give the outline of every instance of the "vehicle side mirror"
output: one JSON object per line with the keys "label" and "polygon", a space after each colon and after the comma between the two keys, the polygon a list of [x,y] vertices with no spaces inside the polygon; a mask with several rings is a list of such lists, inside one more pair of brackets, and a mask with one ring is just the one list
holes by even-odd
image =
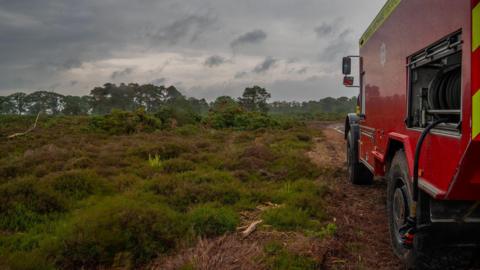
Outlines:
{"label": "vehicle side mirror", "polygon": [[354,85],[354,77],[352,76],[345,76],[343,82],[344,86],[345,86],[349,87]]}
{"label": "vehicle side mirror", "polygon": [[351,62],[352,62],[350,57],[343,57],[342,66],[342,71],[344,75],[350,75],[351,73]]}

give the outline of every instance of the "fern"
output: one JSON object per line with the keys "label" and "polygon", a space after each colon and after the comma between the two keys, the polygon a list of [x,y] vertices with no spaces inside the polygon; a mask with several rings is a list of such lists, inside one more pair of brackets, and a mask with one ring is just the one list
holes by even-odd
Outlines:
{"label": "fern", "polygon": [[148,161],[150,166],[154,168],[158,168],[162,167],[162,162],[159,155],[157,154],[156,154],[152,157],[149,153],[149,157]]}

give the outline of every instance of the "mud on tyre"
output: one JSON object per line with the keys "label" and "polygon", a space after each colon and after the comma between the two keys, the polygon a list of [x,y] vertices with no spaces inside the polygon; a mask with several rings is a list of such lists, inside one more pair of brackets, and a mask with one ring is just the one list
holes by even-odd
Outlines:
{"label": "mud on tyre", "polygon": [[371,172],[359,161],[358,148],[358,141],[354,139],[354,136],[350,130],[347,135],[347,143],[346,141],[347,149],[347,177],[349,181],[353,184],[358,185],[366,185],[371,184],[373,180],[373,176]]}

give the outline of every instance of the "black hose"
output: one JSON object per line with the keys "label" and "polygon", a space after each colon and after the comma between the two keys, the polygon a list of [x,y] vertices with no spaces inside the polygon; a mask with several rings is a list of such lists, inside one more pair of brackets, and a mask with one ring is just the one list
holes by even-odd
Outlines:
{"label": "black hose", "polygon": [[457,67],[447,69],[439,71],[435,78],[431,81],[429,85],[428,102],[430,106],[430,109],[443,110],[455,110],[460,108],[461,104],[461,68]]}
{"label": "black hose", "polygon": [[414,162],[413,179],[413,201],[416,202],[418,201],[419,193],[418,181],[419,175],[418,177],[419,164],[420,156],[423,143],[426,137],[432,129],[439,125],[439,124],[444,123],[448,121],[448,119],[438,119],[426,127],[422,133],[418,141],[416,146]]}

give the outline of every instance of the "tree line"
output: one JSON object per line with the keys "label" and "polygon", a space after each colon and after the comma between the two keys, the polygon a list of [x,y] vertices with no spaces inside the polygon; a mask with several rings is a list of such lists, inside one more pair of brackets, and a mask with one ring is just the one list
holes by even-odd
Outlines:
{"label": "tree line", "polygon": [[274,114],[337,113],[353,112],[357,102],[355,97],[327,98],[316,101],[300,102],[279,102],[267,103],[271,96],[266,89],[258,86],[246,88],[242,96],[236,99],[224,96],[218,98],[213,102],[209,103],[204,99],[198,99],[184,96],[173,86],[166,87],[149,84],[140,85],[135,83],[115,85],[110,82],[100,87],[95,87],[89,95],[83,96],[62,95],[57,93],[45,91],[39,91],[28,94],[19,92],[6,96],[0,96],[0,114],[7,115],[34,115],[42,112],[51,115],[100,115],[109,113],[114,109],[133,111],[142,107],[148,113],[154,113],[166,108],[179,108],[198,114],[205,114],[216,105],[227,102],[236,103],[248,111],[255,111],[263,113],[270,112]]}

